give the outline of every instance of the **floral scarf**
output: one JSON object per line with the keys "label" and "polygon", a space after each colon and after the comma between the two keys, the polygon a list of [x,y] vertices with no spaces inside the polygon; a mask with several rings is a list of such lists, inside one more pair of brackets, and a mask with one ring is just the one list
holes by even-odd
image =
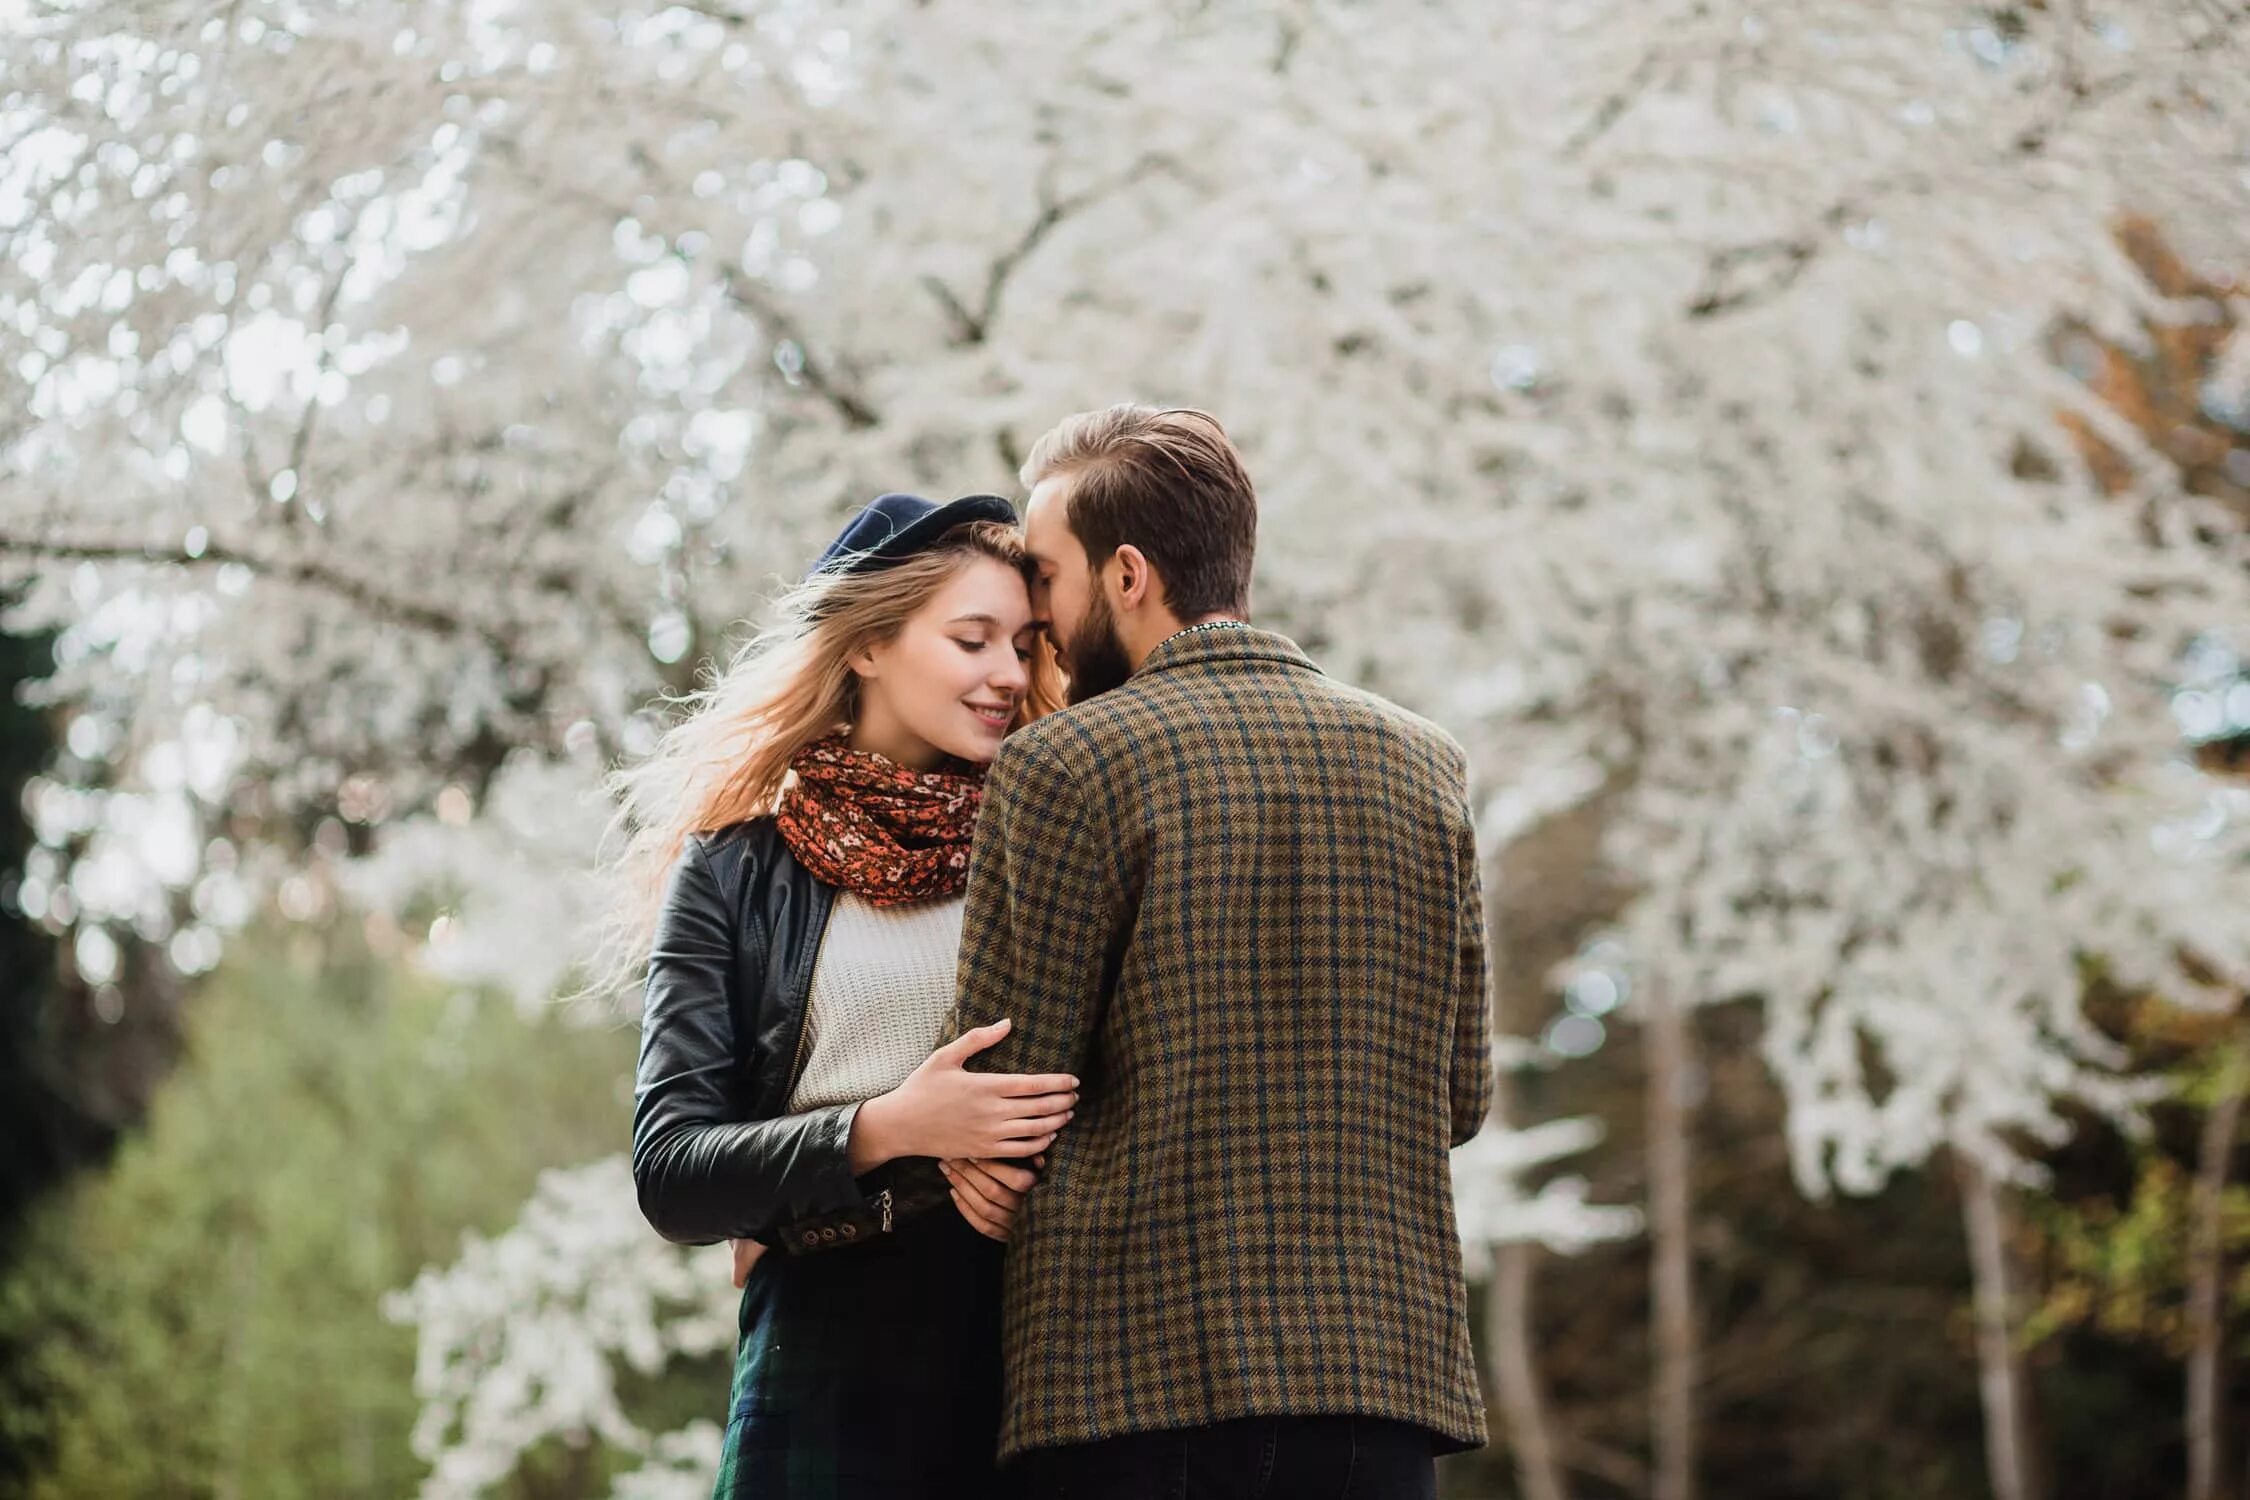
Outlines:
{"label": "floral scarf", "polygon": [[984,767],[918,772],[876,753],[852,750],[841,733],[805,745],[790,762],[795,778],[783,794],[777,816],[778,830],[800,862],[816,879],[855,893],[875,906],[890,906],[959,894],[966,887],[971,839],[982,798]]}

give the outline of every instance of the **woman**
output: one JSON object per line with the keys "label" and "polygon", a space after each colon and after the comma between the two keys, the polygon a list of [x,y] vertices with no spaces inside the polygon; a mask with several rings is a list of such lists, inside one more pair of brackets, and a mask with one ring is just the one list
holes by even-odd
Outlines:
{"label": "woman", "polygon": [[998,1245],[1040,1154],[1071,1116],[1076,1079],[969,1073],[962,1064],[1005,1032],[1005,1021],[938,1048],[951,1006],[969,848],[983,772],[1007,732],[1055,702],[1054,665],[1032,619],[1023,551],[1008,502],[984,495],[943,504],[885,495],[858,516],[782,603],[783,625],[743,651],[642,765],[618,777],[625,810],[623,949],[647,954],[632,1163],[644,1216],[672,1241],[754,1240],[765,1246],[745,1278],[736,1369],[717,1496],[945,1496],[992,1491],[998,1410]]}

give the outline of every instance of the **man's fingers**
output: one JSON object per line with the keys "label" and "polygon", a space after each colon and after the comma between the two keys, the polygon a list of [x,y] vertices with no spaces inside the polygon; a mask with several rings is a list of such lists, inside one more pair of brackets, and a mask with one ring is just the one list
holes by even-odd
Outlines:
{"label": "man's fingers", "polygon": [[1080,1088],[1080,1081],[1076,1076],[1062,1074],[1042,1075],[1012,1074],[988,1075],[997,1084],[1002,1085],[1001,1092],[1008,1097],[1015,1098],[1053,1094],[1067,1094],[1075,1092]]}
{"label": "man's fingers", "polygon": [[956,1164],[957,1181],[972,1187],[979,1195],[1003,1210],[1012,1212],[1021,1207],[1025,1189],[1003,1179],[999,1174],[1028,1175],[1023,1169],[998,1163],[987,1164],[979,1161],[971,1160]]}
{"label": "man's fingers", "polygon": [[764,1250],[764,1246],[756,1240],[737,1239],[730,1242],[732,1258],[732,1284],[737,1290],[745,1287],[748,1274]]}
{"label": "man's fingers", "polygon": [[1008,1189],[1020,1195],[1027,1192],[1038,1180],[1037,1173],[1030,1168],[1010,1163],[996,1161],[974,1160],[968,1164],[986,1172]]}
{"label": "man's fingers", "polygon": [[988,1025],[971,1029],[938,1049],[934,1056],[949,1063],[961,1063],[975,1053],[993,1046],[1006,1036],[1012,1025],[1011,1019],[1004,1018]]}
{"label": "man's fingers", "polygon": [[988,1223],[981,1215],[977,1208],[973,1208],[957,1188],[951,1194],[957,1209],[963,1217],[977,1232],[997,1241],[1005,1242],[1007,1235],[1004,1228],[997,1228]]}
{"label": "man's fingers", "polygon": [[954,1191],[964,1194],[992,1211],[1005,1213],[1013,1206],[1003,1201],[974,1174],[963,1168],[947,1168],[948,1179]]}

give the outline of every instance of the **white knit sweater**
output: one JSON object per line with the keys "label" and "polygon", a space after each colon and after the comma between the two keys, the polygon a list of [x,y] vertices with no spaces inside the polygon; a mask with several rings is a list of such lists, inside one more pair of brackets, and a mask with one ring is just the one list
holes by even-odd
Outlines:
{"label": "white knit sweater", "polygon": [[955,978],[965,902],[962,896],[880,909],[848,891],[838,895],[816,960],[800,1051],[804,1062],[787,1107],[792,1113],[872,1098],[901,1084],[936,1049],[955,998]]}

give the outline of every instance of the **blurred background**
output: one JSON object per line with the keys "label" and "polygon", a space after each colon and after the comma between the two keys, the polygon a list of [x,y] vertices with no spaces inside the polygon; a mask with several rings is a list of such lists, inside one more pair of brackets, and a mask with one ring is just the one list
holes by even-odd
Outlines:
{"label": "blurred background", "polygon": [[1502,1109],[1455,1165],[1494,1445],[1443,1466],[1454,1497],[2245,1497],[2250,1487],[2250,565],[2250,5],[2099,0],[1114,1],[1100,6],[914,1],[0,0],[0,1494],[40,1497],[687,1497],[707,1493],[733,1331],[724,1251],[676,1252],[641,1225],[624,1171],[632,1008],[561,1004],[582,953],[604,768],[648,749],[672,693],[740,642],[768,592],[878,490],[1008,491],[1027,445],[1063,414],[1124,398],[1209,407],[1243,446],[1262,493],[1257,614],[1340,674],[1439,719],[1471,748],[1497,954]]}

